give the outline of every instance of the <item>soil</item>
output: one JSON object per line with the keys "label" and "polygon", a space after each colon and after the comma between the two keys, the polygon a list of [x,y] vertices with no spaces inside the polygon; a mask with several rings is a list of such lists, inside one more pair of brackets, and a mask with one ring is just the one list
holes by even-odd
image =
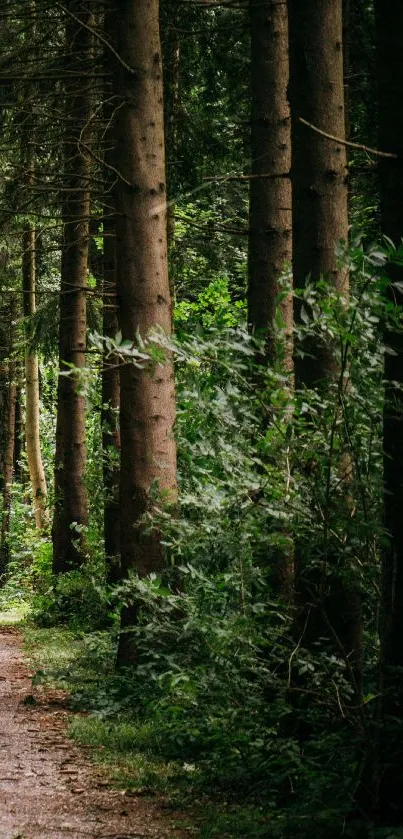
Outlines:
{"label": "soil", "polygon": [[0,628],[0,839],[182,839],[191,835],[185,827],[181,830],[170,828],[169,813],[163,810],[163,802],[153,801],[110,788],[105,781],[105,777],[89,761],[84,750],[73,744],[66,736],[66,726],[69,713],[61,701],[62,697],[50,692],[33,697],[30,676],[21,651],[21,640],[17,631],[11,628]]}

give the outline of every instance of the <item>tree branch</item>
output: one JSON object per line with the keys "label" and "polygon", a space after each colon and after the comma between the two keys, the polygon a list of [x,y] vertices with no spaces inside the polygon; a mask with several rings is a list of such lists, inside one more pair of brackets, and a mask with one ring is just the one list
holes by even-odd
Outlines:
{"label": "tree branch", "polygon": [[385,152],[369,147],[365,145],[345,140],[325,132],[303,118],[299,116],[299,122],[300,122],[318,134],[332,141],[344,146],[364,151],[371,154],[384,158],[397,159],[399,155],[389,152]]}

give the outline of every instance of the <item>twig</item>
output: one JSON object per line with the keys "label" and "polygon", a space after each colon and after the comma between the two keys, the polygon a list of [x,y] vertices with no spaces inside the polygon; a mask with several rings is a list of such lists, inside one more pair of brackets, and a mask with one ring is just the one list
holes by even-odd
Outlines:
{"label": "twig", "polygon": [[290,172],[285,172],[283,173],[256,173],[233,175],[213,176],[209,176],[203,177],[203,181],[208,182],[231,181],[246,181],[258,179],[269,179],[286,178],[290,177]]}
{"label": "twig", "polygon": [[128,65],[115,49],[111,43],[92,27],[87,24],[73,13],[70,9],[67,8],[60,2],[55,3],[64,13],[68,15],[81,26],[87,30],[93,35],[111,51],[118,61],[128,73],[135,74],[136,70]]}
{"label": "twig", "polygon": [[305,636],[306,631],[308,623],[310,616],[311,610],[309,607],[304,627],[296,646],[292,652],[289,658],[288,663],[288,670],[287,689],[290,689],[291,684],[292,672],[292,662],[294,657],[297,653],[300,647]]}
{"label": "twig", "polygon": [[385,152],[366,146],[366,145],[353,142],[342,139],[328,133],[320,129],[316,126],[299,116],[299,122],[305,125],[315,132],[324,137],[341,145],[361,150],[379,157],[397,159],[399,155],[389,152]]}

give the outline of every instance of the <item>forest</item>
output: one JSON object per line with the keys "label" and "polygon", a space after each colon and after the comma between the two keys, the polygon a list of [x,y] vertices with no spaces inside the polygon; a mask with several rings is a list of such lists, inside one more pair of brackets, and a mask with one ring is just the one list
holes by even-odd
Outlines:
{"label": "forest", "polygon": [[62,686],[75,712],[69,734],[111,768],[115,783],[142,795],[156,795],[189,813],[195,837],[285,839],[403,839],[403,2],[392,0],[3,0],[0,11],[0,613],[3,624],[16,620],[35,670],[33,685]]}

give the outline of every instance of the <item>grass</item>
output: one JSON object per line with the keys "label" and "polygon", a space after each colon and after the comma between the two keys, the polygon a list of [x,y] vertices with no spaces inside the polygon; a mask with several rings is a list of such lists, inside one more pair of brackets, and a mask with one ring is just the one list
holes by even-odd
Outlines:
{"label": "grass", "polygon": [[21,625],[25,643],[25,651],[35,672],[32,683],[62,688],[71,692],[71,706],[73,710],[92,709],[88,714],[72,715],[68,729],[69,735],[79,744],[92,747],[92,756],[95,761],[108,769],[111,782],[134,791],[148,789],[151,793],[173,791],[176,782],[180,783],[190,775],[187,766],[174,761],[167,761],[160,758],[152,727],[136,721],[134,715],[118,710],[114,713],[113,699],[108,702],[109,695],[107,674],[101,671],[109,668],[91,664],[91,654],[88,650],[90,637],[62,628],[38,628],[26,623]]}
{"label": "grass", "polygon": [[29,604],[22,602],[5,608],[5,609],[0,611],[0,626],[7,626],[19,624],[26,619],[29,614],[30,608]]}
{"label": "grass", "polygon": [[[155,725],[136,718],[133,707],[122,711],[118,704],[114,707],[113,692],[115,685],[112,666],[113,658],[110,634],[101,632],[88,635],[59,627],[38,628],[27,621],[19,624],[25,640],[25,651],[35,673],[32,684],[62,688],[71,693],[71,707],[81,711],[71,716],[68,728],[68,735],[79,744],[85,746],[90,757],[104,773],[106,781],[115,787],[146,796],[159,796],[174,818],[175,811],[182,810],[179,826],[184,827],[183,816],[184,810],[192,834],[204,839],[259,839],[263,837],[275,839],[280,836],[273,822],[269,828],[266,815],[261,808],[241,803],[229,802],[223,797],[214,798],[203,790],[203,781],[196,763],[167,759],[162,756],[163,748]],[[82,713],[83,708],[90,709],[89,713]]]}

